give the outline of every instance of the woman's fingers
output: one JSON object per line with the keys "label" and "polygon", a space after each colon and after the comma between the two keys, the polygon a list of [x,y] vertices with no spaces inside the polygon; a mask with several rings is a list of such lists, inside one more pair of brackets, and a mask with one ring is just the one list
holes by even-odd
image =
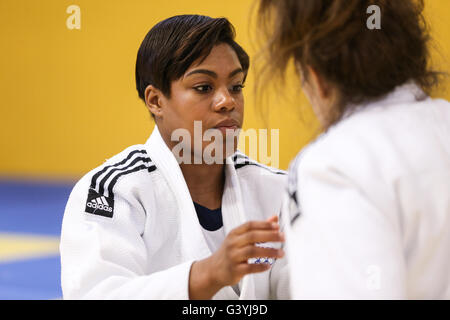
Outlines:
{"label": "woman's fingers", "polygon": [[233,247],[243,247],[250,244],[269,242],[284,242],[284,234],[279,232],[277,228],[277,230],[258,230],[250,231],[240,235],[236,236],[232,241]]}
{"label": "woman's fingers", "polygon": [[236,270],[240,275],[241,277],[247,274],[258,273],[266,271],[270,269],[271,265],[267,263],[253,264],[243,263],[239,265],[238,265]]}
{"label": "woman's fingers", "polygon": [[232,234],[237,235],[245,234],[246,233],[253,230],[278,230],[279,226],[277,222],[275,222],[269,221],[270,217],[268,220],[264,221],[251,221],[243,224],[231,231]]}
{"label": "woman's fingers", "polygon": [[250,221],[232,230],[226,237],[224,242],[218,251],[211,256],[208,261],[211,268],[211,274],[215,274],[217,282],[223,285],[232,285],[240,281],[243,276],[247,274],[267,271],[272,266],[268,263],[247,263],[250,258],[270,258],[277,259],[284,256],[284,251],[280,249],[258,246],[257,243],[276,242],[284,242],[284,235],[279,231],[278,218],[276,215],[264,221]]}
{"label": "woman's fingers", "polygon": [[282,249],[278,249],[265,247],[261,247],[253,245],[250,245],[235,251],[233,255],[233,260],[240,262],[247,262],[248,259],[261,257],[266,258],[273,258],[275,259],[284,257],[284,252]]}
{"label": "woman's fingers", "polygon": [[213,259],[220,261],[216,265],[214,273],[220,275],[220,282],[226,285],[234,284],[238,282],[245,274],[263,272],[271,268],[269,263],[248,263],[248,259],[261,257],[264,258],[271,258],[276,259],[284,256],[284,250],[259,246],[254,244],[269,242],[284,242],[284,235],[279,231],[278,218],[276,215],[264,221],[250,221],[232,230],[227,236],[219,251],[214,254]]}

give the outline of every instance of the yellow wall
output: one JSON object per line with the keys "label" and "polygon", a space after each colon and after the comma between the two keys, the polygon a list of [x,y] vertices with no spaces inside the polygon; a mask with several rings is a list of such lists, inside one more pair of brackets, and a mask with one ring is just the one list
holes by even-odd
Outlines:
{"label": "yellow wall", "polygon": [[[236,28],[238,40],[251,55],[256,51],[250,46],[248,21],[252,0],[207,1],[201,0],[40,0],[1,0],[0,5],[0,37],[2,44],[0,54],[1,122],[0,131],[1,140],[0,175],[39,177],[78,177],[129,145],[145,142],[153,127],[153,123],[142,103],[138,98],[134,83],[134,69],[137,50],[144,36],[153,25],[164,18],[178,14],[193,13],[228,17]],[[250,74],[246,90],[246,128],[280,128],[280,168],[287,168],[290,160],[312,138],[315,127],[302,124],[295,109],[298,105],[307,106],[304,98],[278,101],[273,93],[270,100],[277,104],[265,115],[270,119],[265,123],[256,112],[251,88],[254,76]],[[450,0],[427,0],[427,10],[441,56],[435,56],[436,63],[446,71],[450,71],[450,38],[448,34],[450,27]],[[81,30],[69,30],[66,26],[66,8],[74,3],[81,8]],[[437,94],[450,99],[449,90]],[[306,118],[311,118],[311,112],[306,112]]]}

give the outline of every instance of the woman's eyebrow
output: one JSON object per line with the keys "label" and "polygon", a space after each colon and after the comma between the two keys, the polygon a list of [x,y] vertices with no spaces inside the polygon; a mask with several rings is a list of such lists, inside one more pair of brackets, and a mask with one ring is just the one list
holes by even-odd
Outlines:
{"label": "woman's eyebrow", "polygon": [[210,76],[214,78],[216,78],[218,77],[216,73],[210,70],[202,69],[196,69],[198,70],[194,70],[188,73],[185,77],[187,77],[191,75],[199,73],[201,74],[205,74]]}
{"label": "woman's eyebrow", "polygon": [[[200,73],[201,74],[205,74],[210,76],[214,78],[218,78],[218,74],[213,71],[205,69],[197,69],[188,73],[185,77],[187,77],[191,75]],[[229,74],[229,78],[230,78],[239,73],[244,73],[243,69],[241,68],[237,68]]]}
{"label": "woman's eyebrow", "polygon": [[237,74],[240,73],[244,73],[244,70],[241,68],[237,68],[237,69],[233,71],[229,74],[229,78],[231,78]]}

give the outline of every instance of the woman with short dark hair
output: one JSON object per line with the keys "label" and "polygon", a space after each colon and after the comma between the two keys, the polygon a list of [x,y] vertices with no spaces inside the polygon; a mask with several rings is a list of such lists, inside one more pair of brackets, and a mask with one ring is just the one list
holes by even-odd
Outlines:
{"label": "woman with short dark hair", "polygon": [[64,216],[61,241],[62,286],[65,299],[262,299],[287,297],[287,273],[282,271],[286,263],[281,258],[284,253],[276,244],[284,240],[277,223],[286,176],[283,171],[261,165],[236,150],[238,133],[242,126],[244,103],[242,90],[249,66],[248,54],[234,41],[234,29],[227,19],[193,15],[184,15],[170,18],[159,23],[150,30],[139,49],[136,65],[136,85],[138,92],[154,119],[156,126],[146,144],[131,146],[85,176],[76,185],[69,199]]}
{"label": "woman with short dark hair", "polygon": [[290,61],[294,62],[303,87],[324,132],[302,151],[290,168],[289,186],[290,204],[283,210],[282,219],[287,220],[287,254],[290,265],[292,298],[370,299],[377,298],[400,299],[450,299],[450,105],[447,101],[430,98],[427,93],[437,82],[438,74],[430,69],[427,44],[429,37],[422,13],[424,6],[423,1],[349,0],[261,0],[259,10],[260,23],[265,27],[267,37],[268,75],[285,74]]}

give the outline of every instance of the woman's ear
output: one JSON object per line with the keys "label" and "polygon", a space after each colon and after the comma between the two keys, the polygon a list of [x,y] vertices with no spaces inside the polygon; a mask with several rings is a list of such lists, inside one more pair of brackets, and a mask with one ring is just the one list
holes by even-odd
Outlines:
{"label": "woman's ear", "polygon": [[308,80],[310,84],[314,89],[314,91],[318,94],[321,99],[328,99],[331,93],[330,88],[327,83],[323,78],[323,77],[316,72],[312,67],[309,66],[307,67],[308,71]]}
{"label": "woman's ear", "polygon": [[149,110],[154,116],[156,118],[161,118],[163,114],[162,105],[162,95],[163,95],[161,91],[153,86],[154,85],[150,85],[146,87],[145,92],[145,99],[146,105]]}

